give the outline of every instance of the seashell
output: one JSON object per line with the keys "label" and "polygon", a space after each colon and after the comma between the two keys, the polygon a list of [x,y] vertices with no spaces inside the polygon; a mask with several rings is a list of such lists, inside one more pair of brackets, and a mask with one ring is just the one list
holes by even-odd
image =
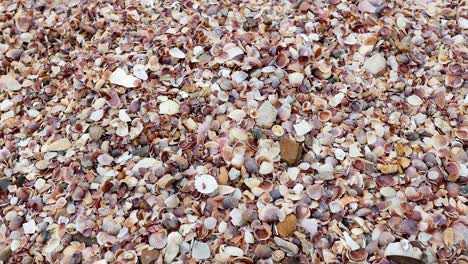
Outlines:
{"label": "seashell", "polygon": [[146,66],[141,64],[135,64],[133,68],[133,75],[138,78],[142,80],[147,80],[148,78],[148,74],[146,72]]}
{"label": "seashell", "polygon": [[183,51],[178,48],[173,48],[169,50],[169,55],[175,58],[180,59],[185,59],[186,55]]}
{"label": "seashell", "polygon": [[113,84],[119,85],[128,88],[133,88],[139,86],[141,81],[137,78],[132,75],[127,74],[123,69],[119,68],[118,68],[109,76],[109,81]]}
{"label": "seashell", "polygon": [[336,200],[338,201],[332,201],[329,205],[329,206],[331,213],[338,213],[342,211],[343,211],[344,207],[344,206],[340,200]]}
{"label": "seashell", "polygon": [[232,80],[239,84],[248,78],[249,75],[245,72],[241,71],[234,71],[231,76]]}
{"label": "seashell", "polygon": [[21,85],[13,76],[9,75],[4,75],[0,77],[0,90],[4,90],[3,89],[11,91],[17,91],[21,90]]}
{"label": "seashell", "polygon": [[445,85],[452,88],[459,88],[463,85],[464,81],[464,80],[461,76],[453,75],[446,75],[445,80]]}
{"label": "seashell", "polygon": [[283,68],[290,63],[289,58],[283,53],[279,53],[276,58],[275,63],[276,66],[280,68]]}
{"label": "seashell", "polygon": [[319,224],[317,220],[318,219],[311,218],[313,219],[303,219],[300,224],[302,228],[303,228],[309,233],[311,237],[314,237],[316,233],[317,235],[318,229]]}
{"label": "seashell", "polygon": [[113,161],[114,160],[113,157],[106,153],[99,155],[97,158],[98,163],[101,165],[106,166],[110,165]]}
{"label": "seashell", "polygon": [[235,257],[237,258],[233,258],[230,263],[233,264],[253,264],[254,262],[253,260],[247,257]]}
{"label": "seashell", "polygon": [[259,173],[263,175],[269,174],[273,172],[274,168],[274,164],[271,162],[266,161],[262,162],[259,169]]}
{"label": "seashell", "polygon": [[195,241],[194,241],[191,255],[194,259],[198,260],[209,259],[211,255],[210,248],[208,244],[203,242]]}
{"label": "seashell", "polygon": [[447,72],[453,75],[461,76],[465,71],[462,65],[458,63],[453,63],[447,66]]}
{"label": "seashell", "polygon": [[447,178],[450,182],[454,182],[460,177],[461,173],[461,169],[460,165],[456,162],[448,162],[445,166],[445,170],[446,170],[448,174]]}
{"label": "seashell", "polygon": [[260,221],[256,220],[254,220],[251,225],[252,228],[254,232],[254,238],[260,241],[266,241],[270,239],[272,233],[271,231],[271,227],[266,223],[261,223]]}
{"label": "seashell", "polygon": [[167,233],[163,232],[158,232],[150,235],[148,239],[149,242],[148,242],[150,246],[157,249],[161,249],[165,247],[167,243]]}
{"label": "seashell", "polygon": [[318,116],[320,121],[323,122],[325,122],[329,121],[332,115],[331,111],[327,110],[323,111],[320,111]]}
{"label": "seashell", "polygon": [[347,254],[348,259],[354,262],[361,262],[367,259],[368,255],[368,254],[365,249],[357,249],[359,250],[349,251],[348,249]]}
{"label": "seashell", "polygon": [[280,137],[284,135],[284,130],[282,126],[278,125],[274,125],[272,128],[272,131],[275,136]]}
{"label": "seashell", "polygon": [[413,106],[418,106],[422,105],[423,101],[422,100],[419,96],[416,95],[412,95],[408,97],[407,100],[408,103]]}
{"label": "seashell", "polygon": [[159,113],[161,114],[174,115],[178,113],[179,113],[179,111],[180,107],[178,102],[171,100],[167,100],[163,102],[159,105]]}
{"label": "seashell", "polygon": [[295,72],[294,73],[290,73],[288,76],[289,84],[294,85],[298,85],[302,84],[302,83],[304,79],[304,75],[303,73]]}
{"label": "seashell", "polygon": [[202,175],[195,177],[195,187],[197,191],[204,194],[208,194],[212,193],[217,190],[218,186],[218,184],[213,176],[209,175]]}
{"label": "seashell", "polygon": [[259,214],[258,216],[261,221],[270,222],[274,222],[278,220],[279,218],[279,208],[273,205],[266,205],[266,206],[262,208],[259,210]]}

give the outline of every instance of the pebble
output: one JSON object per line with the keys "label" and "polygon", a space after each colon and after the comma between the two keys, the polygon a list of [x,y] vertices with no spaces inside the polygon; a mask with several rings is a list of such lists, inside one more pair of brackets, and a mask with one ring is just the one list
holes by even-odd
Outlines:
{"label": "pebble", "polygon": [[91,140],[96,141],[100,139],[104,132],[103,128],[100,126],[91,126],[88,131],[88,132],[90,136]]}
{"label": "pebble", "polygon": [[364,69],[368,72],[374,75],[374,77],[378,77],[382,75],[386,72],[386,60],[382,54],[380,53],[376,53],[376,54],[369,58],[364,62]]}
{"label": "pebble", "polygon": [[302,148],[301,144],[291,139],[284,137],[280,139],[280,153],[281,161],[285,162],[289,165],[291,166],[295,164],[301,158],[302,152]]}
{"label": "pebble", "polygon": [[289,237],[293,232],[296,228],[297,222],[297,217],[293,214],[289,214],[284,220],[284,221],[277,223],[276,227],[277,227],[278,234],[283,237]]}
{"label": "pebble", "polygon": [[277,115],[278,111],[269,101],[265,101],[260,107],[258,110],[258,117],[256,120],[257,125],[264,128],[268,128],[272,127],[272,126],[276,120]]}
{"label": "pebble", "polygon": [[284,250],[288,253],[293,255],[297,255],[299,251],[299,247],[294,244],[278,237],[275,237],[273,240],[280,248]]}
{"label": "pebble", "polygon": [[252,174],[257,172],[259,168],[256,162],[253,158],[252,158],[249,157],[244,159],[244,166],[246,169],[248,173]]}
{"label": "pebble", "polygon": [[69,149],[72,145],[70,141],[66,138],[62,138],[62,139],[57,140],[50,144],[46,145],[45,146],[46,151],[51,152],[64,151]]}
{"label": "pebble", "polygon": [[255,249],[254,252],[255,256],[260,259],[267,259],[271,257],[272,256],[272,252],[271,248],[267,245],[262,244],[258,244]]}
{"label": "pebble", "polygon": [[0,178],[0,191],[3,192],[7,192],[8,190],[8,185],[9,187],[12,183],[12,179],[11,178],[3,177],[4,178]]}
{"label": "pebble", "polygon": [[382,164],[378,164],[377,167],[383,174],[390,174],[397,173],[399,168],[399,166],[395,164],[384,165]]}

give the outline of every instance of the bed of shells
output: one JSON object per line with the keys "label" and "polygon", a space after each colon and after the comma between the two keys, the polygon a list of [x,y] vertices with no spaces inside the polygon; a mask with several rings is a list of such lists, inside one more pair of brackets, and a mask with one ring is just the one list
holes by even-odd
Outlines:
{"label": "bed of shells", "polygon": [[464,1],[422,0],[274,0],[226,1],[94,0],[13,0],[0,2],[0,263],[286,263],[467,263],[468,127],[467,49],[468,11]]}

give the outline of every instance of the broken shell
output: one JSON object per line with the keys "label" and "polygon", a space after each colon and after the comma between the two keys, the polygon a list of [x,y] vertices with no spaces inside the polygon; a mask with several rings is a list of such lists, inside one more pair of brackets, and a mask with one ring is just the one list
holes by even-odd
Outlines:
{"label": "broken shell", "polygon": [[174,115],[179,113],[179,109],[180,109],[179,103],[176,102],[172,100],[167,100],[163,102],[162,102],[159,107],[159,113],[162,114]]}
{"label": "broken shell", "polygon": [[119,85],[128,88],[133,88],[139,86],[140,82],[141,81],[137,78],[133,76],[126,73],[123,69],[119,68],[118,68],[110,75],[109,80],[111,83]]}

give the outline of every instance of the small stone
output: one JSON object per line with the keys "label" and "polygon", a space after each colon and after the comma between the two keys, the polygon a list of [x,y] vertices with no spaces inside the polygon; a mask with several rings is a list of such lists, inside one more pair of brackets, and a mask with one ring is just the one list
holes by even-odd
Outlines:
{"label": "small stone", "polygon": [[4,177],[2,178],[0,178],[0,192],[7,192],[8,190],[8,185],[9,187],[12,183],[12,180],[10,178]]}
{"label": "small stone", "polygon": [[151,264],[156,262],[160,255],[160,251],[155,249],[146,249],[142,251],[140,259],[141,264]]}
{"label": "small stone", "polygon": [[293,255],[297,255],[299,251],[299,247],[296,245],[292,243],[278,237],[275,237],[273,240],[277,245],[288,253]]}
{"label": "small stone", "polygon": [[271,257],[272,256],[272,252],[271,248],[267,245],[262,244],[258,244],[255,249],[254,252],[255,256],[260,259],[267,259]]}
{"label": "small stone", "polygon": [[395,164],[384,165],[382,164],[378,164],[377,167],[383,174],[388,174],[397,173],[399,168],[399,166]]}
{"label": "small stone", "polygon": [[96,141],[100,139],[104,132],[103,128],[99,126],[91,126],[88,131],[88,132],[90,136],[91,140]]}
{"label": "small stone", "polygon": [[8,261],[12,255],[13,251],[12,253],[11,247],[7,246],[4,246],[0,247],[0,261],[2,261],[4,263],[8,263]]}
{"label": "small stone", "polygon": [[227,167],[222,167],[221,166],[220,171],[218,178],[218,181],[220,185],[225,185],[227,184],[229,179],[228,172],[226,168]]}
{"label": "small stone", "polygon": [[364,62],[364,69],[368,72],[374,75],[374,77],[378,77],[382,75],[386,72],[386,60],[381,53],[377,53],[376,54],[369,58]]}
{"label": "small stone", "polygon": [[58,140],[57,140],[54,142],[45,146],[46,151],[49,152],[64,151],[69,149],[72,145],[68,139],[67,138],[63,138]]}
{"label": "small stone", "polygon": [[210,249],[208,244],[206,243],[201,242],[197,241],[194,241],[193,247],[192,250],[192,257],[195,259],[199,260],[206,259],[210,258]]}
{"label": "small stone", "polygon": [[179,103],[176,102],[172,100],[165,100],[167,101],[162,102],[159,107],[159,113],[161,114],[174,115],[178,113],[179,113]]}
{"label": "small stone", "polygon": [[246,169],[248,173],[256,173],[259,169],[259,168],[256,162],[253,158],[252,158],[249,157],[244,159],[244,166]]}
{"label": "small stone", "polygon": [[276,120],[277,115],[278,111],[277,110],[269,101],[265,101],[260,107],[258,110],[258,114],[259,114],[258,118],[256,120],[257,125],[261,127],[268,128],[269,128],[273,125]]}
{"label": "small stone", "polygon": [[302,153],[302,145],[297,142],[288,138],[284,137],[280,139],[280,153],[281,161],[285,162],[289,165],[291,166],[295,164],[301,157]]}
{"label": "small stone", "polygon": [[280,236],[285,237],[289,237],[296,228],[297,222],[297,217],[293,214],[291,214],[287,216],[284,221],[278,223],[276,227]]}

